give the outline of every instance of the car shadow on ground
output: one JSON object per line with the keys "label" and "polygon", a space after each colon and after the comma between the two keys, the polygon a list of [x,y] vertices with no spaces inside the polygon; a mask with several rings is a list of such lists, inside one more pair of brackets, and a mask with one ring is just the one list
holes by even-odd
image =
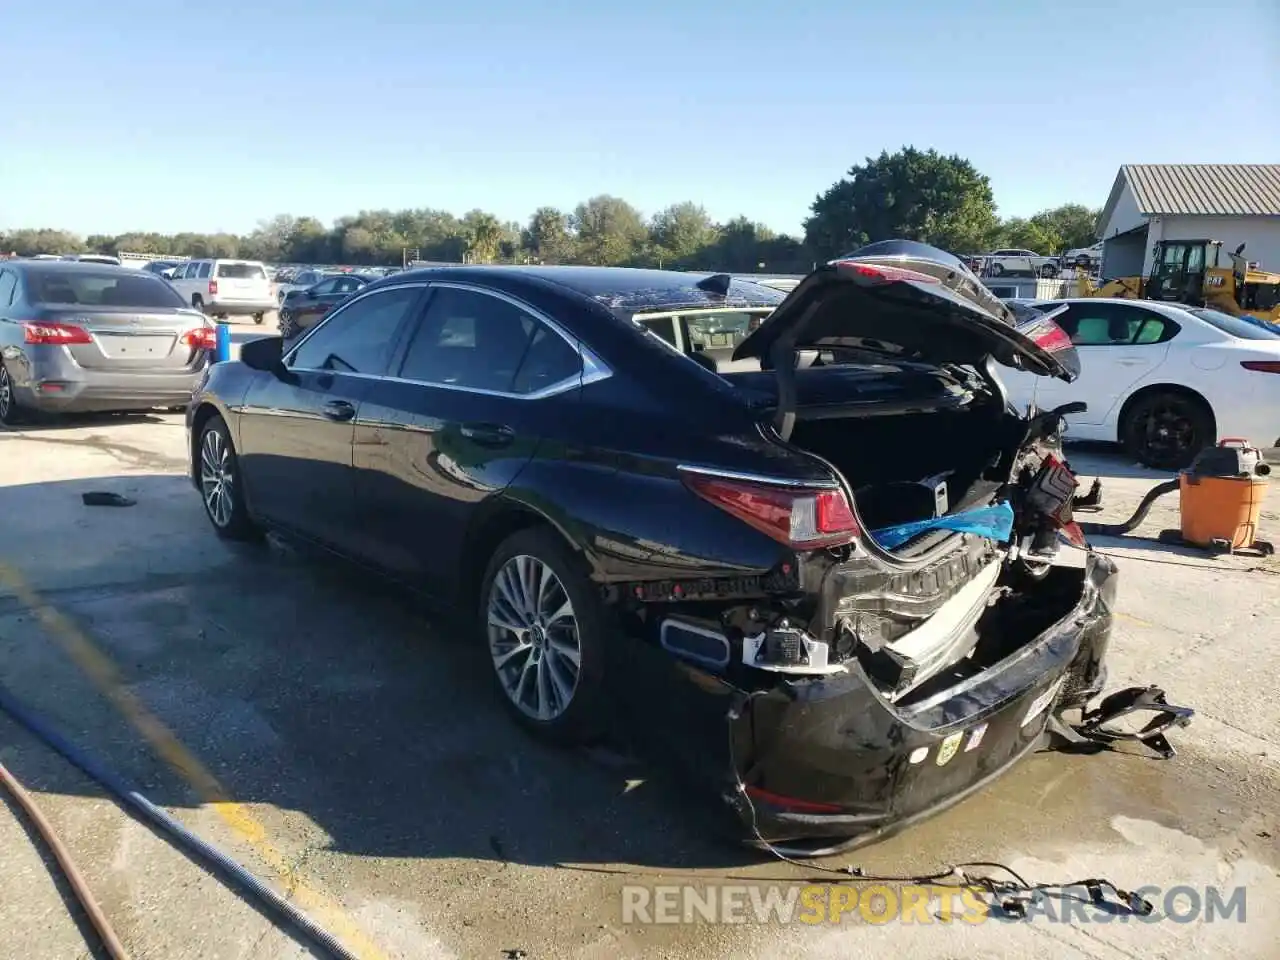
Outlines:
{"label": "car shadow on ground", "polygon": [[[760,859],[714,833],[722,817],[717,799],[690,789],[651,752],[633,753],[624,734],[594,752],[544,746],[517,728],[493,689],[487,651],[456,618],[434,611],[413,594],[341,561],[290,547],[226,545],[213,535],[191,483],[181,476],[142,474],[0,488],[0,511],[27,518],[0,548],[0,560],[15,568],[110,657],[124,685],[204,763],[237,801],[299,812],[323,832],[322,847],[365,856],[496,860],[538,865],[631,863],[654,867],[737,866]],[[0,585],[0,683],[162,806],[194,805],[199,800],[123,720],[8,584]],[[38,789],[76,794],[87,786],[68,766],[16,757],[12,768],[38,777]],[[88,489],[121,490],[137,502],[129,508],[83,507],[79,494]]]}
{"label": "car shadow on ground", "polygon": [[174,412],[159,408],[154,410],[139,412],[117,413],[52,414],[43,412],[30,414],[27,422],[11,425],[0,425],[0,432],[21,433],[26,430],[38,430],[42,432],[54,430],[88,429],[129,425],[164,422],[164,414]]}

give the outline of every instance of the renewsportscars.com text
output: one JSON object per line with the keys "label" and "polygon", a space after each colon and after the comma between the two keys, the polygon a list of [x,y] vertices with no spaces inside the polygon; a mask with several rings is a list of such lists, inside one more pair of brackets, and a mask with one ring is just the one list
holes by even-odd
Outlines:
{"label": "renewsportscars.com text", "polygon": [[622,888],[622,924],[837,924],[845,922],[908,924],[1014,922],[1084,923],[1245,922],[1247,894],[1244,887],[1231,888],[1178,886],[1137,888],[1133,893],[1149,902],[1155,909],[1146,915],[1109,904],[1094,905],[1085,886],[1063,886],[1023,900],[1025,915],[1012,915],[993,906],[981,888],[929,885],[710,885],[628,886]]}

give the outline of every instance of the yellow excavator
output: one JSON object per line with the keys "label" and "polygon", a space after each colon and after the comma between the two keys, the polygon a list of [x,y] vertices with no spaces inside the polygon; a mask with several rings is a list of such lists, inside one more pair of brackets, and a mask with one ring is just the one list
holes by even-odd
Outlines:
{"label": "yellow excavator", "polygon": [[1280,326],[1280,274],[1253,268],[1243,256],[1244,243],[1230,254],[1231,266],[1220,266],[1222,242],[1217,240],[1157,241],[1151,275],[1145,279],[1140,276],[1109,279],[1096,283],[1088,279],[1081,281],[1080,296],[1147,299],[1210,307],[1235,316],[1247,316]]}

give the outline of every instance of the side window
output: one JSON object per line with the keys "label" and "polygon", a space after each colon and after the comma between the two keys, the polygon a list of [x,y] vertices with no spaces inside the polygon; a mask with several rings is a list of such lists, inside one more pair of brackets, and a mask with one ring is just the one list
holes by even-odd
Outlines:
{"label": "side window", "polygon": [[335,292],[338,281],[335,279],[331,279],[315,285],[311,288],[311,292],[315,295],[326,295]]}
{"label": "side window", "polygon": [[358,290],[364,285],[358,279],[347,277],[335,281],[335,293],[342,294],[347,294],[352,293]]}
{"label": "side window", "polygon": [[563,339],[524,310],[506,300],[479,291],[442,287],[435,290],[425,317],[408,350],[400,376],[428,383],[498,392],[530,393],[560,382],[581,371],[581,358]]}
{"label": "side window", "polygon": [[0,309],[9,306],[12,302],[14,293],[16,286],[16,275],[9,271],[4,270],[0,270]]}
{"label": "side window", "polygon": [[378,292],[354,302],[333,314],[302,342],[291,358],[289,367],[301,370],[328,370],[379,375],[385,372],[402,322],[409,314],[418,300],[421,288],[409,287]]}
{"label": "side window", "polygon": [[212,267],[212,262],[201,262],[198,267],[198,278],[203,279],[208,278],[210,275]]}
{"label": "side window", "polygon": [[1154,314],[1144,310],[1117,304],[1086,305],[1077,303],[1070,310],[1071,324],[1061,324],[1070,335],[1073,344],[1077,346],[1122,346],[1163,342],[1166,338],[1164,321]]}
{"label": "side window", "polygon": [[535,321],[533,336],[514,380],[512,391],[520,395],[530,394],[578,376],[582,373],[582,357],[557,333],[539,322]]}

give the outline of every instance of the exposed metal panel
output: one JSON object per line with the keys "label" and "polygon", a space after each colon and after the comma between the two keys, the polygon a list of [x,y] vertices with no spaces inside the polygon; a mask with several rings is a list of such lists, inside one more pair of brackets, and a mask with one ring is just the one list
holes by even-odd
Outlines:
{"label": "exposed metal panel", "polygon": [[1131,164],[1122,167],[1122,173],[1142,213],[1146,215],[1280,216],[1280,164]]}

